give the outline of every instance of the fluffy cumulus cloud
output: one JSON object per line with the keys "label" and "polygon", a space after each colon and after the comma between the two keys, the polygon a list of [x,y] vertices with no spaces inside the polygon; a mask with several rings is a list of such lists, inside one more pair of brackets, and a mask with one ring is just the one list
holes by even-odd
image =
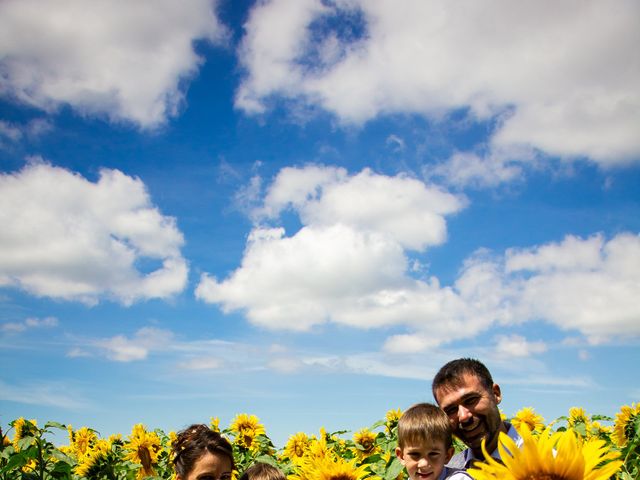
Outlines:
{"label": "fluffy cumulus cloud", "polygon": [[143,327],[136,332],[131,338],[124,335],[118,335],[110,338],[93,341],[93,345],[106,355],[111,360],[122,362],[128,362],[146,359],[150,352],[161,350],[168,346],[171,342],[174,334],[170,331],[151,327]]}
{"label": "fluffy cumulus cloud", "polygon": [[[640,160],[640,61],[635,53],[640,37],[636,19],[640,16],[640,4],[631,0],[554,2],[549,0],[523,3],[500,0],[479,3],[471,0],[407,1],[401,7],[395,2],[380,0],[341,0],[327,3],[320,0],[271,0],[257,3],[250,13],[239,54],[246,75],[236,94],[236,106],[250,113],[264,112],[272,99],[280,98],[321,106],[347,123],[361,123],[382,114],[404,112],[437,117],[452,110],[467,109],[473,118],[494,121],[497,126],[489,144],[489,154],[480,157],[461,175],[491,183],[512,178],[514,173],[507,163],[511,160],[531,161],[531,153],[519,158],[527,148],[566,158],[587,157],[604,167]],[[439,174],[454,166],[445,164]],[[472,172],[485,166],[489,172]],[[278,30],[272,28],[277,18]]]}
{"label": "fluffy cumulus cloud", "polygon": [[[463,209],[464,200],[409,177],[377,175],[368,170],[352,175],[339,168],[312,166],[282,169],[266,193],[262,206],[253,213],[257,223],[249,236],[241,265],[224,280],[204,273],[195,293],[202,300],[219,305],[225,311],[243,311],[252,323],[271,329],[308,330],[329,321],[358,328],[394,327],[405,331],[388,337],[383,349],[389,353],[416,353],[456,339],[469,338],[494,326],[506,328],[530,321],[546,321],[573,335],[580,334],[591,343],[603,342],[616,337],[640,335],[639,273],[633,266],[640,262],[640,237],[624,232],[607,241],[601,234],[586,239],[569,236],[560,242],[496,254],[481,250],[466,260],[453,285],[441,285],[437,278],[412,276],[409,259],[412,251],[423,251],[446,240],[445,217]],[[515,351],[527,356],[544,352],[547,344],[515,335],[506,335],[496,339],[496,348],[503,356]],[[265,225],[287,210],[297,213],[302,227],[289,234],[284,228]]]}
{"label": "fluffy cumulus cloud", "polygon": [[216,17],[211,0],[196,0],[185,3],[168,0],[147,0],[131,2],[124,0],[46,0],[8,0],[0,3],[0,93],[45,110],[50,110],[67,103],[83,113],[105,115],[114,120],[128,120],[145,127],[157,125],[175,113],[183,99],[182,82],[195,74],[201,59],[194,50],[194,42],[198,39],[219,42],[225,38],[225,30]]}
{"label": "fluffy cumulus cloud", "polygon": [[446,217],[462,209],[465,203],[463,199],[409,177],[376,175],[368,169],[352,176],[340,168],[309,166],[304,168],[284,168],[278,175],[266,194],[263,205],[255,211],[255,217],[264,221],[272,220],[284,211],[291,210],[298,214],[302,224],[299,230],[289,235],[282,227],[270,227],[258,222],[249,236],[242,265],[226,279],[220,280],[204,274],[196,291],[197,297],[221,305],[224,310],[245,310],[250,321],[270,328],[305,330],[328,321],[361,327],[392,325],[409,316],[430,315],[438,304],[451,311],[458,308],[456,298],[439,288],[436,280],[416,281],[407,274],[409,266],[407,251],[423,251],[430,246],[441,244],[446,238]]}
{"label": "fluffy cumulus cloud", "polygon": [[143,299],[168,297],[182,291],[187,281],[187,264],[180,251],[184,239],[174,219],[163,215],[152,203],[143,183],[116,170],[103,170],[95,183],[69,171],[41,162],[33,162],[16,173],[0,174],[0,286],[18,287],[38,296],[80,301],[91,304],[105,296],[126,304]]}
{"label": "fluffy cumulus cloud", "polygon": [[585,239],[568,236],[561,242],[546,245],[532,249],[508,251],[505,257],[505,279],[517,285],[518,298],[514,311],[518,317],[526,319],[543,318],[566,330],[574,329],[584,333],[592,343],[600,343],[613,337],[640,336],[640,305],[637,301],[640,295],[640,274],[636,268],[640,263],[640,238],[637,234],[621,233],[607,241],[601,234]]}

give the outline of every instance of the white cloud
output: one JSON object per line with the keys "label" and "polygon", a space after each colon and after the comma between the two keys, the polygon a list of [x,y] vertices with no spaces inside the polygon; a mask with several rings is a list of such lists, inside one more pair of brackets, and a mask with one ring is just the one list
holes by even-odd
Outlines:
{"label": "white cloud", "polygon": [[304,366],[303,362],[298,359],[294,357],[279,357],[271,359],[267,363],[267,367],[270,369],[280,373],[291,374],[299,372]]}
{"label": "white cloud", "polygon": [[270,328],[305,330],[330,320],[349,325],[368,327],[395,324],[408,315],[425,314],[437,310],[434,304],[442,302],[445,310],[457,308],[449,292],[439,290],[436,282],[416,282],[406,275],[408,262],[404,249],[421,249],[441,243],[447,237],[444,216],[460,210],[465,203],[459,198],[405,176],[389,177],[374,174],[368,169],[350,177],[341,169],[311,166],[300,169],[283,169],[267,193],[261,212],[268,212],[271,217],[290,207],[300,215],[303,227],[293,235],[286,236],[284,229],[256,226],[249,236],[242,266],[222,282],[205,274],[196,290],[197,297],[208,302],[220,304],[225,311],[245,310],[251,322]]}
{"label": "white cloud", "polygon": [[289,206],[299,213],[302,224],[324,227],[342,224],[362,232],[377,232],[390,237],[405,249],[424,250],[427,246],[442,244],[446,238],[446,224],[443,217],[461,210],[465,204],[462,199],[415,179],[400,175],[395,177],[374,174],[371,170],[365,169],[356,175],[348,176],[344,168],[309,166],[301,169],[288,167],[281,170],[267,194],[263,209],[273,217]]}
{"label": "white cloud", "polygon": [[72,347],[66,354],[67,357],[72,358],[79,358],[90,357],[93,355],[85,349],[78,347]]}
{"label": "white cloud", "polygon": [[225,29],[217,19],[210,0],[196,0],[185,3],[168,0],[146,0],[131,2],[124,0],[65,0],[59,1],[10,0],[0,3],[0,66],[3,73],[0,77],[0,94],[13,97],[41,109],[50,110],[62,104],[69,104],[81,112],[89,114],[105,114],[113,120],[130,120],[144,127],[151,127],[163,122],[167,117],[175,114],[184,96],[182,82],[195,74],[202,59],[195,53],[193,43],[199,39],[220,42],[226,37]]}
{"label": "white cloud", "polygon": [[6,146],[6,142],[1,141],[3,138],[11,143],[15,143],[20,141],[26,136],[32,139],[39,137],[49,132],[53,129],[52,123],[48,120],[41,118],[35,118],[24,124],[8,122],[0,120],[0,147]]}
{"label": "white cloud", "polygon": [[[456,197],[404,176],[386,177],[366,170],[350,176],[344,170],[325,167],[307,167],[298,169],[283,169],[269,188],[258,218],[275,220],[280,212],[290,208],[299,215],[303,227],[289,235],[285,229],[258,225],[250,232],[241,265],[224,280],[203,274],[195,293],[199,299],[219,305],[224,312],[243,311],[250,322],[270,329],[307,330],[330,321],[358,328],[400,327],[406,330],[389,336],[382,349],[388,354],[409,354],[433,348],[450,341],[470,338],[492,327],[515,325],[530,321],[544,320],[573,335],[581,335],[593,344],[624,336],[640,336],[640,288],[640,236],[624,232],[607,241],[600,235],[584,239],[568,235],[563,241],[524,249],[509,249],[502,255],[480,250],[466,260],[455,283],[445,287],[434,277],[411,278],[408,250],[425,248],[443,241],[446,235],[445,215],[457,212],[465,203]],[[530,355],[542,353],[546,347],[543,339],[534,342],[515,336],[497,338],[496,351],[502,355]]]}
{"label": "white cloud", "polygon": [[[143,183],[116,170],[102,170],[96,184],[67,170],[42,163],[33,163],[15,173],[0,176],[0,286],[17,286],[34,295],[93,303],[106,296],[128,304],[140,299],[168,297],[181,291],[187,280],[187,265],[180,253],[183,238],[173,218],[164,216],[153,206]],[[137,270],[135,263],[145,259],[162,263],[151,272],[144,273]]]}
{"label": "white cloud", "polygon": [[534,354],[544,353],[547,349],[546,343],[540,341],[534,342],[529,341],[521,335],[498,335],[495,339],[496,341],[494,353],[501,357],[509,358],[528,357]]}
{"label": "white cloud", "polygon": [[385,142],[387,146],[391,148],[392,150],[397,152],[402,151],[405,149],[405,144],[404,140],[400,137],[394,134],[390,134],[387,138]]}
{"label": "white cloud", "polygon": [[145,327],[138,330],[131,339],[123,335],[118,335],[110,338],[93,341],[93,345],[101,350],[111,360],[122,362],[128,362],[146,359],[150,352],[161,350],[170,344],[173,337],[173,333],[167,330],[159,329],[151,327]]}
{"label": "white cloud", "polygon": [[58,319],[54,317],[46,317],[41,319],[32,317],[30,317],[21,322],[9,322],[0,324],[0,332],[15,333],[22,332],[28,329],[39,328],[47,328],[56,327],[58,324]]}
{"label": "white cloud", "polygon": [[480,154],[472,152],[457,152],[445,161],[433,164],[428,164],[423,167],[423,173],[427,179],[437,179],[443,183],[456,187],[464,188],[470,186],[478,188],[492,187],[522,178],[524,172],[523,165],[524,161],[531,166],[540,163],[536,154],[529,148],[513,148],[506,149],[494,149]]}
{"label": "white cloud", "polygon": [[[523,2],[500,0],[479,3],[474,1],[405,1],[401,8],[392,1],[346,0],[328,3],[317,0],[273,0],[256,3],[250,14],[239,55],[246,74],[236,94],[236,106],[250,113],[264,112],[270,100],[280,98],[297,103],[319,105],[346,123],[361,123],[385,113],[418,113],[433,118],[453,110],[468,108],[471,118],[496,120],[498,125],[487,147],[497,152],[532,148],[565,158],[587,157],[605,167],[638,161],[640,157],[640,69],[635,51],[640,39],[636,20],[640,14],[639,3],[627,0],[554,2],[550,0]],[[459,181],[474,177],[510,180],[518,171],[490,153],[484,161],[472,156],[455,158],[463,172],[450,172]],[[513,160],[531,162],[530,156]],[[488,167],[488,174],[473,171]],[[349,17],[350,22],[335,21]]]}
{"label": "white cloud", "polygon": [[0,120],[0,138],[4,137],[5,138],[13,142],[18,141],[22,137],[22,133],[21,129],[14,124],[4,121]]}
{"label": "white cloud", "polygon": [[636,301],[640,296],[640,273],[637,268],[640,263],[640,236],[629,233],[621,233],[607,241],[600,235],[583,240],[568,235],[562,242],[524,251],[509,251],[506,256],[506,272],[510,281],[519,283],[516,313],[524,318],[543,318],[566,330],[577,329],[588,337],[591,343],[604,342],[614,337],[640,336],[640,304]]}
{"label": "white cloud", "polygon": [[202,356],[200,357],[195,357],[179,362],[178,365],[179,369],[200,371],[209,370],[217,370],[223,367],[224,361],[219,358],[215,357],[207,356]]}

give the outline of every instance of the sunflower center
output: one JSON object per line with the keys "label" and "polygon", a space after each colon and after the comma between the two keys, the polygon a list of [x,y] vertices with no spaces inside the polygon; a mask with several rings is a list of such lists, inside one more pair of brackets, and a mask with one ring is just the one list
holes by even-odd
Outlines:
{"label": "sunflower center", "polygon": [[331,475],[330,480],[354,480],[354,477],[348,474],[342,473],[343,474],[339,474]]}
{"label": "sunflower center", "polygon": [[545,473],[535,473],[527,476],[524,480],[565,480],[565,477],[553,474]]}
{"label": "sunflower center", "polygon": [[138,455],[141,461],[141,463],[144,469],[147,470],[151,467],[151,462],[152,464],[150,452],[147,447],[143,446],[139,446],[141,447],[138,447]]}

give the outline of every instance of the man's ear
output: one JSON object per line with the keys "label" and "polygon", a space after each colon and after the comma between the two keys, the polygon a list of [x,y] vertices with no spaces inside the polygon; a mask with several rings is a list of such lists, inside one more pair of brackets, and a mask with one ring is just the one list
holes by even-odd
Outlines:
{"label": "man's ear", "polygon": [[499,404],[501,401],[502,396],[501,394],[501,390],[499,385],[494,383],[492,389],[492,391],[496,400],[496,404]]}
{"label": "man's ear", "polygon": [[395,453],[397,457],[400,461],[403,466],[405,465],[403,450],[399,447],[396,447],[395,452]]}
{"label": "man's ear", "polygon": [[453,456],[455,451],[453,446],[450,446],[446,453],[445,460],[445,464],[446,464],[450,461]]}

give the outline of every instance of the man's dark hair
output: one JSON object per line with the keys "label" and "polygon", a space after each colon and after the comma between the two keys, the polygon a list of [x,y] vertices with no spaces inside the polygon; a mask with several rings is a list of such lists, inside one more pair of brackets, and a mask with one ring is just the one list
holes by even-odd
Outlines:
{"label": "man's dark hair", "polygon": [[442,367],[440,369],[434,377],[432,384],[432,392],[437,401],[436,390],[442,387],[456,387],[461,385],[463,375],[467,374],[476,376],[487,390],[491,391],[494,383],[491,374],[485,365],[478,360],[469,358],[461,358],[449,362]]}

